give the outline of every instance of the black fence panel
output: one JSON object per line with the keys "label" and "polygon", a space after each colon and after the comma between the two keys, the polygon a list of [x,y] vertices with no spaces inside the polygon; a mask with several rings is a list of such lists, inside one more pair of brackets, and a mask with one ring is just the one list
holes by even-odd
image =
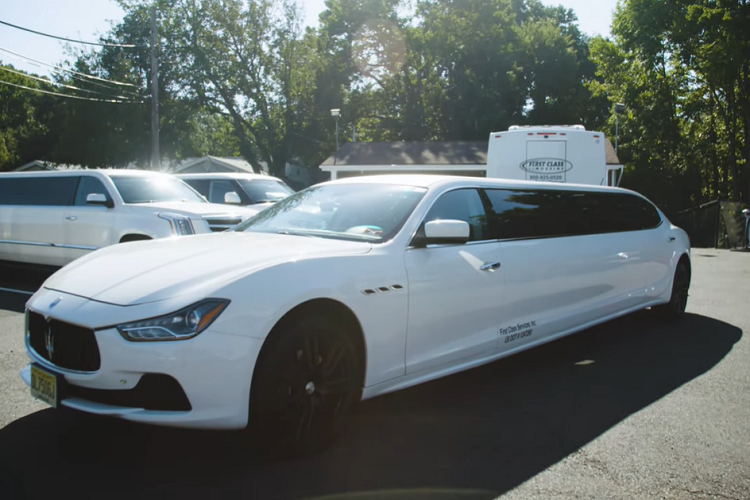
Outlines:
{"label": "black fence panel", "polygon": [[672,222],[686,231],[690,238],[692,247],[701,248],[742,248],[746,246],[746,220],[742,212],[745,205],[740,202],[731,202],[717,200],[677,213]]}

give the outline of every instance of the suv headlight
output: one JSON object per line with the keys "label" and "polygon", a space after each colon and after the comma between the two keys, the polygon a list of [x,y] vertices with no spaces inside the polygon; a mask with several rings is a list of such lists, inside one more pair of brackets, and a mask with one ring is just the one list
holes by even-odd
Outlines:
{"label": "suv headlight", "polygon": [[166,213],[161,213],[157,216],[166,220],[170,223],[173,233],[177,235],[191,235],[196,233],[190,219],[181,215]]}
{"label": "suv headlight", "polygon": [[208,299],[200,302],[170,314],[154,318],[118,325],[117,329],[126,340],[133,341],[159,341],[182,340],[193,338],[206,329],[220,314],[231,301],[222,299]]}

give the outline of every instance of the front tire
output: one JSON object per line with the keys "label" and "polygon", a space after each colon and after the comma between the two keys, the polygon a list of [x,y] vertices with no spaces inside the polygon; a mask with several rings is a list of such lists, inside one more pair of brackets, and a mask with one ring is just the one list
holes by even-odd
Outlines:
{"label": "front tire", "polygon": [[318,451],[332,443],[342,430],[353,407],[360,400],[362,391],[361,363],[350,333],[331,321],[315,317],[293,319],[280,327],[280,331],[274,331],[256,366],[251,392],[250,415],[248,431],[254,442],[259,442],[264,449],[289,454],[305,454]]}
{"label": "front tire", "polygon": [[688,294],[690,282],[690,274],[686,265],[680,262],[676,269],[673,281],[672,291],[669,303],[655,307],[654,309],[658,316],[663,319],[673,321],[680,320],[684,315],[689,294]]}

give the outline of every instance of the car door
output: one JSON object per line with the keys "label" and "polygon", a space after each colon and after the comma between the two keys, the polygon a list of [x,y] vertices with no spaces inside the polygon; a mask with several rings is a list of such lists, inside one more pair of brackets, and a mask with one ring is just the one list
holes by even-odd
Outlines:
{"label": "car door", "polygon": [[65,251],[67,260],[72,261],[92,251],[115,243],[114,210],[106,205],[87,203],[87,197],[91,194],[104,194],[111,206],[112,202],[112,196],[99,178],[88,175],[81,175],[78,185],[73,205],[65,208],[63,221],[65,242]]}
{"label": "car door", "polygon": [[0,182],[0,203],[2,207],[2,224],[0,228],[0,256],[5,260],[56,266],[61,266],[67,263],[64,253],[64,235],[62,221],[62,212],[72,201],[77,179],[69,176],[56,176],[41,174],[30,174],[26,176],[6,176]]}
{"label": "car door", "polygon": [[463,359],[493,352],[497,346],[502,294],[502,269],[497,267],[499,244],[488,232],[486,214],[477,189],[461,189],[443,193],[435,202],[425,217],[419,231],[423,231],[424,223],[434,220],[461,220],[469,223],[471,230],[470,241],[464,244],[430,245],[424,248],[407,248],[405,259],[409,288],[409,310],[406,355],[407,374],[458,363]]}

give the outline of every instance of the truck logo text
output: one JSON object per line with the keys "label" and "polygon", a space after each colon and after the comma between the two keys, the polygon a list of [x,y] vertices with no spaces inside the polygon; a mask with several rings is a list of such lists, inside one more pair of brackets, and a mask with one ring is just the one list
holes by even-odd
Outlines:
{"label": "truck logo text", "polygon": [[572,169],[573,165],[571,162],[557,158],[538,158],[536,159],[530,159],[525,161],[520,164],[520,168],[530,173],[547,174],[557,174],[566,172]]}

